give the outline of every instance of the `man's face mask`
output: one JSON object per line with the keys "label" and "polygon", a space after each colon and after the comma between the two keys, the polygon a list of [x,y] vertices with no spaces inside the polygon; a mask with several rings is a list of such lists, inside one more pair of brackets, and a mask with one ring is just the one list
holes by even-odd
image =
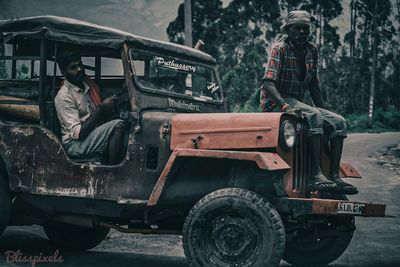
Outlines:
{"label": "man's face mask", "polygon": [[295,24],[290,26],[289,25],[288,33],[290,38],[295,45],[303,45],[307,41],[310,34],[310,27],[307,25],[299,24]]}

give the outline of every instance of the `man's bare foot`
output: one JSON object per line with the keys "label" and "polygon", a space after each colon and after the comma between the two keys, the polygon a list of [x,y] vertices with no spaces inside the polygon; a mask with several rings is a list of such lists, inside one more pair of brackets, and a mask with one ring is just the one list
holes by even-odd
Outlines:
{"label": "man's bare foot", "polygon": [[336,184],[333,182],[327,179],[322,173],[318,173],[318,174],[311,176],[309,180],[308,186],[307,186],[309,190],[314,191],[316,190],[321,191],[328,191],[333,192],[331,191],[336,191]]}
{"label": "man's bare foot", "polygon": [[329,179],[336,184],[337,190],[338,193],[349,194],[357,194],[358,192],[357,188],[354,186],[346,182],[342,179],[341,179],[339,175],[331,175]]}

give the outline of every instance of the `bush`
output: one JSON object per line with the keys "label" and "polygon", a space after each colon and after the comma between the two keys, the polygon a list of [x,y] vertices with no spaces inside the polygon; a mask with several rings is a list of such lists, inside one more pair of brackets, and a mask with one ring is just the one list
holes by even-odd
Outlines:
{"label": "bush", "polygon": [[383,109],[379,108],[375,112],[373,117],[374,121],[381,122],[388,126],[388,127],[399,130],[400,128],[400,110],[398,110],[395,106],[391,105],[385,112]]}
{"label": "bush", "polygon": [[364,132],[369,131],[373,132],[392,131],[400,131],[400,110],[393,106],[389,106],[386,110],[379,108],[376,109],[373,115],[373,126],[370,130],[368,127],[368,114],[350,114],[346,116],[346,119],[348,124],[348,128],[349,132]]}

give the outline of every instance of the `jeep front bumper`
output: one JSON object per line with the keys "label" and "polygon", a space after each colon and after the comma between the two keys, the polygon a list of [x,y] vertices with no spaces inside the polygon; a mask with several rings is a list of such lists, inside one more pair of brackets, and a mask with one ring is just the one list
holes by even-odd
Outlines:
{"label": "jeep front bumper", "polygon": [[346,200],[323,199],[311,198],[279,198],[274,201],[275,206],[279,212],[288,213],[297,216],[312,214],[321,215],[350,215],[368,217],[384,217],[386,205],[384,204],[367,203],[350,201]]}

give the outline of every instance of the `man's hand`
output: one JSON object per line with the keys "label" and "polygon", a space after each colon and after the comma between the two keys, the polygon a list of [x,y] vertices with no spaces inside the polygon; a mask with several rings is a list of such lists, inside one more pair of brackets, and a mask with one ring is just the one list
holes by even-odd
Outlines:
{"label": "man's hand", "polygon": [[112,112],[114,105],[118,98],[118,97],[114,95],[105,99],[104,99],[96,110],[86,121],[81,124],[81,128],[79,136],[79,138],[77,139],[81,140],[85,139],[96,126],[99,123],[104,119],[104,115],[106,115],[111,112]]}
{"label": "man's hand", "polygon": [[284,112],[288,114],[296,116],[297,114],[296,115],[296,110],[289,107],[290,108],[285,109]]}
{"label": "man's hand", "polygon": [[261,90],[266,92],[269,97],[271,97],[278,107],[282,107],[286,104],[285,101],[277,90],[274,82],[269,80],[265,80],[262,85],[261,88]]}
{"label": "man's hand", "polygon": [[297,109],[294,109],[289,107],[290,108],[288,108],[282,112],[286,112],[284,113],[289,114],[297,117],[301,119],[305,118],[304,117],[301,111],[302,110]]}
{"label": "man's hand", "polygon": [[101,104],[100,103],[99,108],[103,109],[104,111],[109,112],[113,110],[114,104],[118,99],[118,97],[114,95],[112,96],[107,98],[103,100]]}
{"label": "man's hand", "polygon": [[293,109],[289,106],[290,105],[286,103],[282,106],[281,111],[292,115],[295,115],[295,109]]}

